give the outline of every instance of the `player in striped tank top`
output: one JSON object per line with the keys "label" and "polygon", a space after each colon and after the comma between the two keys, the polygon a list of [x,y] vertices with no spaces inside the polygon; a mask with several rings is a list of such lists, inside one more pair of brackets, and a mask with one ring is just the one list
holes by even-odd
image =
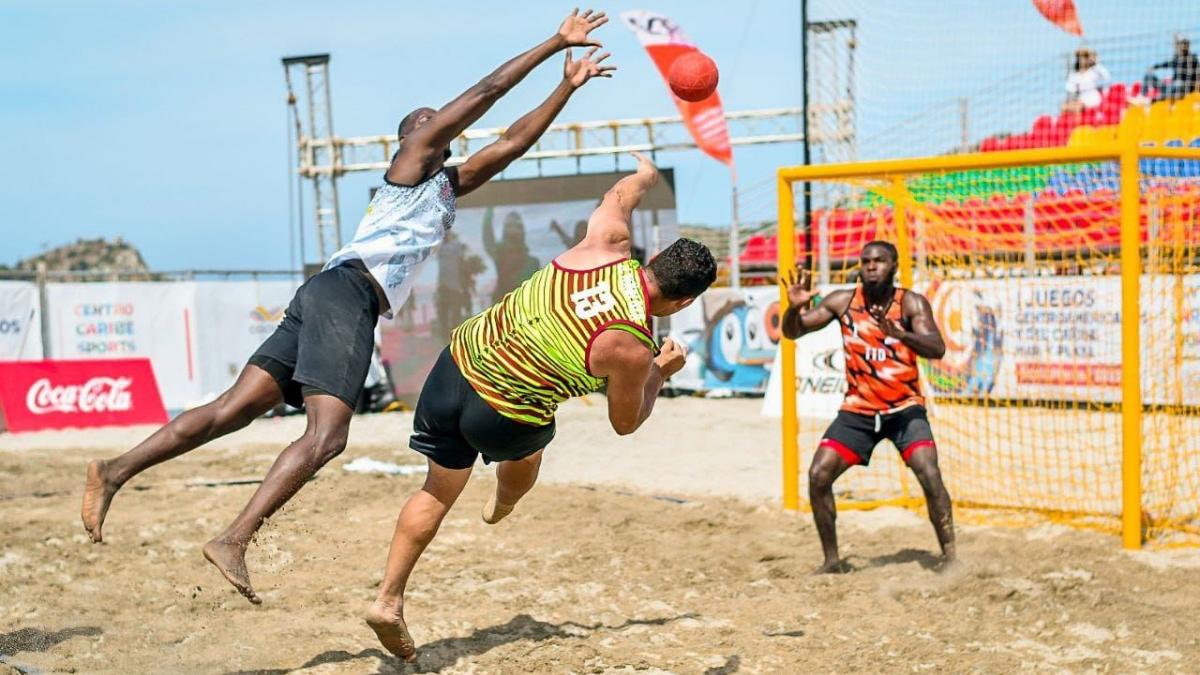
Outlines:
{"label": "player in striped tank top", "polygon": [[[648,418],[664,381],[684,366],[685,350],[669,339],[656,351],[651,328],[651,316],[668,316],[686,307],[716,279],[716,263],[706,246],[680,238],[642,268],[631,256],[631,213],[658,178],[657,169],[645,158],[636,154],[638,169],[611,188],[590,218],[585,238],[491,307],[458,327],[425,382],[418,402],[409,446],[427,456],[429,471],[424,487],[405,503],[397,523],[378,599],[368,613],[368,621],[391,651],[404,659],[416,658],[403,618],[403,598],[408,576],[468,480],[478,455],[497,464],[497,489],[484,508],[483,519],[491,525],[505,517],[536,481],[543,450],[555,434],[554,414],[560,402],[606,387],[610,424],[618,434],[631,434]],[[388,634],[380,633],[379,617],[389,617]]]}
{"label": "player in striped tank top", "polygon": [[950,498],[944,486],[937,460],[936,448],[921,395],[917,357],[940,359],[946,350],[927,299],[918,293],[894,286],[898,257],[895,247],[886,241],[872,241],[863,248],[860,259],[860,283],[854,288],[831,292],[814,308],[807,307],[816,295],[811,289],[811,278],[806,272],[794,272],[783,281],[790,304],[782,319],[782,333],[791,340],[820,329],[835,320],[840,324],[844,349],[847,391],[841,410],[824,435],[809,470],[809,496],[825,559],[820,572],[846,571],[838,556],[835,503],[832,483],[852,465],[869,463],[874,447],[882,440],[890,440],[915,474],[924,491],[932,523],[947,563],[956,557]]}

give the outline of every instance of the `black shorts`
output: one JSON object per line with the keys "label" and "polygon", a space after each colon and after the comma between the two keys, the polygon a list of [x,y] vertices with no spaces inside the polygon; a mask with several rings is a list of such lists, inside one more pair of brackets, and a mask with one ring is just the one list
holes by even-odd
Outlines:
{"label": "black shorts", "polygon": [[378,319],[379,301],[373,286],[364,273],[352,267],[339,266],[318,273],[299,288],[286,310],[285,316],[275,331],[248,360],[250,364],[260,367],[272,376],[282,391],[285,402],[295,407],[301,407],[305,396],[316,393],[333,395],[354,409],[366,378],[375,346],[374,331]]}
{"label": "black shorts", "polygon": [[836,452],[850,465],[860,464],[868,465],[875,446],[884,439],[892,441],[906,463],[915,451],[924,447],[936,447],[924,406],[910,406],[894,413],[875,415],[867,415],[844,411],[839,411],[834,421],[825,433],[819,447],[827,447]]}
{"label": "black shorts", "polygon": [[528,456],[547,446],[555,434],[555,422],[542,426],[532,426],[504,417],[479,396],[462,374],[447,347],[442,352],[423,386],[414,415],[414,431],[408,445],[442,467],[453,469],[463,469],[472,467],[481,453],[485,462],[517,460]]}

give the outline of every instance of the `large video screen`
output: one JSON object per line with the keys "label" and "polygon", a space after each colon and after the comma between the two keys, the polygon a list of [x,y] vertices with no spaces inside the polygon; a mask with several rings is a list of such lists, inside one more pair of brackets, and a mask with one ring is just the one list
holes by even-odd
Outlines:
{"label": "large video screen", "polygon": [[[615,172],[491,181],[473,193],[457,200],[456,222],[433,260],[423,269],[406,304],[396,312],[393,321],[381,323],[381,353],[390,373],[399,399],[414,405],[424,380],[441,350],[447,345],[452,330],[464,320],[490,306],[583,237],[589,217],[611,185],[631,172]],[[635,254],[644,261],[678,238],[673,171],[665,168],[660,181],[642,201],[632,223]]]}

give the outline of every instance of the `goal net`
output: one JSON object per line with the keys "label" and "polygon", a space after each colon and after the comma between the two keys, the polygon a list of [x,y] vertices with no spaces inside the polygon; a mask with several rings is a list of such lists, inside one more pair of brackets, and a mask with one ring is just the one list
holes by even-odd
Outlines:
{"label": "goal net", "polygon": [[[859,253],[866,242],[880,238],[897,244],[901,254],[898,282],[927,296],[947,345],[945,359],[921,363],[922,378],[944,477],[955,504],[1010,514],[1043,514],[1065,522],[1123,533],[1125,544],[1191,542],[1200,534],[1200,146],[1189,137],[1145,145],[1143,127],[1122,135],[1115,127],[1110,135],[1090,137],[1064,147],[780,169],[779,266],[808,265],[823,293],[855,283]],[[843,393],[840,334],[837,323],[783,347],[785,504],[794,508],[807,502],[807,468],[821,436],[835,414]],[[842,505],[919,504],[920,489],[890,447],[879,447],[868,468],[850,471],[835,485]]]}

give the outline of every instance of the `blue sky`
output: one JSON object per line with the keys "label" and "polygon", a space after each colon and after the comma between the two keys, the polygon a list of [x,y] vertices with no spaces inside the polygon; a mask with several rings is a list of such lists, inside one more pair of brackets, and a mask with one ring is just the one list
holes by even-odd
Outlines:
{"label": "blue sky", "polygon": [[[7,164],[0,190],[3,264],[80,237],[123,237],[137,245],[153,268],[289,268],[286,121],[280,56],[330,51],[335,131],[342,136],[390,132],[404,113],[419,105],[439,106],[503,61],[551,34],[571,6],[555,2],[489,3],[337,2],[144,2],[0,2],[0,151]],[[880,0],[812,0],[812,19],[855,17],[861,26],[857,76],[861,130],[866,138],[896,120],[1071,49],[1079,42],[1039,18],[1028,1],[888,2]],[[798,2],[746,0],[736,3],[666,1],[602,6],[611,15],[633,8],[655,9],[673,17],[722,68],[721,92],[727,111],[800,105]],[[598,32],[620,69],[614,79],[592,82],[569,102],[560,122],[675,113],[663,84],[631,33],[615,20]],[[1076,0],[1089,39],[1200,26],[1200,3],[1179,1],[1155,3]],[[719,224],[729,220],[728,172],[697,152],[660,155],[660,164],[676,167],[680,221]],[[798,146],[738,149],[739,181],[748,196],[743,208],[751,218],[769,212],[771,196],[759,188],[779,165],[799,162]],[[557,60],[545,64],[480,120],[480,126],[505,126],[541,100],[561,75]],[[341,184],[343,231],[352,232],[377,176],[349,176]],[[586,168],[607,169],[611,159]]]}

